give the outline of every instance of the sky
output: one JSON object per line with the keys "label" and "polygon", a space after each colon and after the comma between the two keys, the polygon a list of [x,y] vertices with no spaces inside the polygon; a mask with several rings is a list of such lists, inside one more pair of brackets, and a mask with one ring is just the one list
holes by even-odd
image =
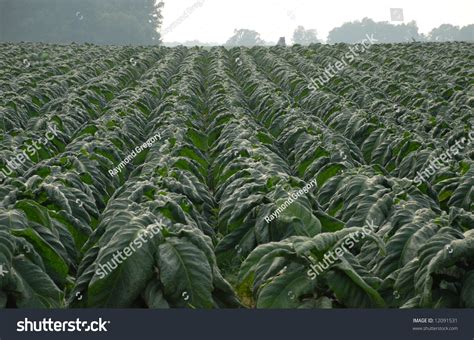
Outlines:
{"label": "sky", "polygon": [[[223,43],[234,34],[234,29],[246,28],[256,30],[265,41],[276,42],[282,35],[290,42],[294,30],[299,24],[308,29],[317,29],[319,38],[325,40],[329,31],[333,28],[339,26],[348,21],[360,20],[364,17],[368,17],[376,21],[390,21],[390,8],[403,8],[404,24],[413,20],[417,22],[420,33],[426,33],[444,23],[448,23],[459,26],[463,26],[474,23],[474,0],[326,0],[322,1],[314,0],[164,0],[165,4],[163,11],[164,21],[161,29],[166,31],[163,37],[163,42],[184,42],[190,40],[197,40],[205,42]],[[392,22],[395,24],[403,22]]]}

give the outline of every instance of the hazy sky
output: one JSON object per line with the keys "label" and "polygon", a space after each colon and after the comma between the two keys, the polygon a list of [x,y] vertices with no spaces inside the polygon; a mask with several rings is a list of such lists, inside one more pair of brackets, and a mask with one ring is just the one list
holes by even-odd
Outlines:
{"label": "hazy sky", "polygon": [[163,12],[164,18],[163,29],[170,28],[162,40],[166,42],[193,40],[199,40],[203,42],[211,42],[224,43],[233,33],[234,29],[245,28],[257,30],[265,41],[277,41],[279,36],[286,36],[289,42],[297,25],[302,25],[306,28],[316,28],[318,32],[318,37],[325,39],[331,29],[348,21],[359,20],[366,16],[377,21],[390,21],[390,8],[404,8],[404,22],[416,21],[421,33],[425,33],[443,23],[450,23],[459,26],[463,26],[474,23],[474,0],[326,0],[322,1],[312,0],[165,0],[165,6]]}

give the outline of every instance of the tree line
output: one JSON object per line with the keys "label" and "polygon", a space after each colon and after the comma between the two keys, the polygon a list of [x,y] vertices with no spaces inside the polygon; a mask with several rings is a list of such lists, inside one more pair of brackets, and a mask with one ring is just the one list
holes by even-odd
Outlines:
{"label": "tree line", "polygon": [[[54,43],[69,43],[122,44],[149,45],[148,44],[161,44],[159,31],[162,21],[163,2],[154,0],[0,0],[0,41],[16,42],[23,41]],[[391,43],[421,41],[435,42],[454,41],[467,41],[474,42],[474,24],[462,27],[445,24],[433,29],[426,35],[420,34],[415,21],[404,24],[394,25],[388,22],[376,22],[368,18],[358,21],[348,22],[331,30],[326,40],[327,43],[355,43],[367,34],[373,34],[380,43]],[[256,31],[249,29],[237,29],[224,45],[233,46],[273,45],[275,42],[265,42]],[[292,39],[293,44],[307,45],[324,42],[318,37],[316,29],[306,29],[299,25],[294,32]],[[192,45],[210,45],[197,41],[191,41]]]}
{"label": "tree line", "polygon": [[18,42],[23,41],[54,43],[69,43],[74,42],[81,43],[112,44],[155,44],[159,43],[160,36],[157,30],[162,22],[161,9],[164,3],[153,0],[0,0],[0,41]]}
{"label": "tree line", "polygon": [[[431,42],[463,41],[474,42],[474,24],[462,27],[454,26],[450,24],[443,24],[438,27],[433,29],[426,35],[420,33],[416,23],[413,21],[406,24],[395,25],[387,22],[376,22],[368,18],[364,18],[363,20],[344,23],[342,26],[332,29],[329,33],[326,42],[331,44],[338,43],[357,43],[367,35],[372,35],[381,43]],[[258,32],[247,29],[234,30],[234,35],[226,42],[225,46],[243,46],[272,45],[262,40]],[[294,44],[308,45],[314,43],[322,43],[315,29],[306,29],[302,26],[298,26],[295,30],[293,34],[292,40]]]}

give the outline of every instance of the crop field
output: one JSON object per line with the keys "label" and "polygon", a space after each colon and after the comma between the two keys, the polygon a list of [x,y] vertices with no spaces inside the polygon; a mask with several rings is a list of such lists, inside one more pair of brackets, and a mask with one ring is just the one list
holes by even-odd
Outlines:
{"label": "crop field", "polygon": [[0,307],[7,308],[474,308],[474,111],[474,44],[467,43],[375,44],[321,84],[325,69],[348,53],[350,45],[312,45],[308,47],[203,48],[127,47],[21,43],[0,45],[0,274]]}

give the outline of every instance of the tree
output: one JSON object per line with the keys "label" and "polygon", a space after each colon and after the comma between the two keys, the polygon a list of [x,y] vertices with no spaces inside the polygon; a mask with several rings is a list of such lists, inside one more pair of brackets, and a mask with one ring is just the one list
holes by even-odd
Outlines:
{"label": "tree", "polygon": [[452,41],[456,40],[457,37],[459,33],[459,28],[458,26],[454,26],[450,24],[443,24],[436,28],[435,28],[430,31],[428,35],[428,40],[430,41],[439,42]]}
{"label": "tree", "polygon": [[295,30],[293,36],[293,43],[296,44],[305,45],[309,45],[313,43],[318,43],[322,42],[317,38],[317,32],[315,29],[311,29],[305,30],[306,29],[302,26],[298,26]]}
{"label": "tree", "polygon": [[470,24],[472,25],[465,26],[461,28],[458,37],[459,41],[461,41],[474,42],[474,24]]}
{"label": "tree", "polygon": [[474,24],[473,24],[460,28],[458,26],[454,26],[450,24],[443,24],[438,27],[431,30],[428,34],[428,40],[434,42],[459,41],[466,41],[470,42],[474,41]]}
{"label": "tree", "polygon": [[0,0],[0,30],[3,34],[0,38],[4,41],[27,41],[57,43],[83,42],[102,44],[148,44],[159,43],[160,36],[157,30],[162,21],[161,10],[163,6],[162,2],[158,3],[154,0]]}
{"label": "tree", "polygon": [[265,42],[260,38],[260,34],[255,31],[247,29],[236,29],[233,36],[227,40],[225,46],[241,46],[250,47],[258,45],[263,45]]}
{"label": "tree", "polygon": [[328,43],[337,43],[341,42],[348,43],[355,43],[359,42],[365,38],[366,34],[371,35],[381,43],[390,43],[418,41],[423,40],[423,36],[418,33],[418,28],[415,21],[413,21],[407,24],[395,25],[385,22],[375,22],[371,19],[365,18],[361,21],[348,22],[339,27],[337,27],[330,31],[328,37]]}

